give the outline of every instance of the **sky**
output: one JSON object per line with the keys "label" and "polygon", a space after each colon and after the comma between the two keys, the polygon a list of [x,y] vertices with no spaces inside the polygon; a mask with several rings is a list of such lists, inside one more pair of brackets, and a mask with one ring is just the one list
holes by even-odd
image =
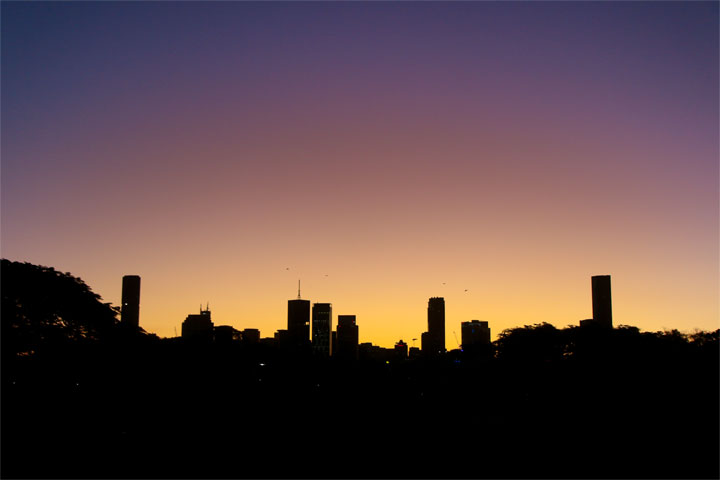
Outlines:
{"label": "sky", "polygon": [[83,279],[104,301],[120,306],[122,275],[142,276],[140,325],[164,338],[179,335],[184,318],[209,302],[214,324],[259,329],[264,338],[287,326],[287,301],[296,298],[300,279],[303,299],[333,305],[333,326],[339,315],[356,315],[361,341],[391,348],[399,339],[417,347],[426,328],[428,298],[441,295],[446,302],[446,348],[457,348],[461,321],[488,320],[494,338],[506,328],[547,322],[561,328],[592,317],[591,275],[611,275],[614,325],[633,325],[645,331],[719,329],[719,241],[718,2],[171,2],[2,2],[1,67],[0,249],[3,258],[53,267]]}

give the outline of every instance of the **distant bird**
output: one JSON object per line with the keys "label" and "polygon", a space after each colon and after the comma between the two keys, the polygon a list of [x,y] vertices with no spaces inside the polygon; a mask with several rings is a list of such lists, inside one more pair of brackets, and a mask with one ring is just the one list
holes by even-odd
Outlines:
{"label": "distant bird", "polygon": [[289,270],[289,267],[286,267],[286,270]]}
{"label": "distant bird", "polygon": [[329,275],[327,274],[323,275],[326,277]]}
{"label": "distant bird", "polygon": [[466,292],[469,290],[467,289],[463,290]]}
{"label": "distant bird", "polygon": [[444,285],[447,283],[443,282],[441,283]]}

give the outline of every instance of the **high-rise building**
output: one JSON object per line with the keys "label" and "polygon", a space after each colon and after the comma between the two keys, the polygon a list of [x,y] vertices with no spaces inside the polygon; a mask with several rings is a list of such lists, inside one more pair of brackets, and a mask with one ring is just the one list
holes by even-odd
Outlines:
{"label": "high-rise building", "polygon": [[338,315],[337,334],[337,349],[333,351],[333,357],[341,359],[354,360],[358,360],[359,330],[356,323],[356,315]]}
{"label": "high-rise building", "polygon": [[121,324],[135,328],[139,327],[140,286],[141,280],[140,276],[136,275],[123,275],[122,288]]}
{"label": "high-rise building", "polygon": [[443,297],[431,297],[428,303],[428,328],[427,335],[422,335],[422,344],[423,352],[429,354],[435,354],[445,352],[445,305]]}
{"label": "high-rise building", "polygon": [[312,309],[312,348],[315,353],[322,356],[329,356],[332,354],[331,349],[332,313],[332,307],[330,303],[314,303]]}
{"label": "high-rise building", "polygon": [[472,348],[477,345],[487,345],[491,343],[491,332],[487,321],[472,320],[472,321],[461,323],[461,331],[462,349]]}
{"label": "high-rise building", "polygon": [[596,324],[612,328],[612,313],[611,290],[611,279],[610,275],[601,275],[599,276],[592,276],[591,280],[593,313],[593,319]]}
{"label": "high-rise building", "polygon": [[182,338],[192,341],[202,341],[209,342],[213,340],[214,328],[213,322],[211,320],[211,313],[208,306],[204,311],[201,305],[200,310],[200,314],[189,314],[182,325]]}
{"label": "high-rise building", "polygon": [[301,299],[299,284],[298,282],[298,295],[297,299],[288,301],[288,341],[296,347],[303,347],[310,343],[310,301]]}

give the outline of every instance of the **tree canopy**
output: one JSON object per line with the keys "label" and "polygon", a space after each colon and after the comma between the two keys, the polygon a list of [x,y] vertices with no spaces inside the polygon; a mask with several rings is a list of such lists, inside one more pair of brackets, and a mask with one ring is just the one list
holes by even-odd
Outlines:
{"label": "tree canopy", "polygon": [[101,301],[101,297],[93,292],[83,280],[70,274],[58,271],[53,268],[2,259],[1,270],[2,292],[2,324],[3,346],[7,353],[23,356],[29,355],[46,346],[70,342],[96,341],[109,337],[118,325],[118,309]]}

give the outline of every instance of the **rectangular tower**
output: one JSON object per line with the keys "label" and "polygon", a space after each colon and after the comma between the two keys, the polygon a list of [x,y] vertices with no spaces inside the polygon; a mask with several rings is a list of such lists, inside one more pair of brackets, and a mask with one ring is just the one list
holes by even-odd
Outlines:
{"label": "rectangular tower", "polygon": [[288,300],[288,320],[287,329],[289,341],[295,346],[301,346],[309,344],[310,340],[310,301],[298,298],[293,300]]}
{"label": "rectangular tower", "polygon": [[355,315],[338,315],[337,334],[337,349],[333,353],[333,358],[338,358],[352,360],[358,360],[359,333]]}
{"label": "rectangular tower", "polygon": [[135,328],[139,327],[140,284],[141,280],[139,275],[123,275],[122,286],[121,324]]}
{"label": "rectangular tower", "polygon": [[[428,319],[427,346],[426,353],[435,354],[445,352],[445,305],[443,297],[431,297],[428,303]],[[423,348],[425,351],[425,344]]]}
{"label": "rectangular tower", "polygon": [[331,349],[332,312],[331,303],[314,303],[312,309],[312,345],[314,353],[324,356],[329,356],[332,354]]}
{"label": "rectangular tower", "polygon": [[602,275],[598,276],[592,276],[591,280],[592,292],[593,315],[593,319],[596,324],[612,328],[612,313],[611,290],[611,279],[610,275]]}

